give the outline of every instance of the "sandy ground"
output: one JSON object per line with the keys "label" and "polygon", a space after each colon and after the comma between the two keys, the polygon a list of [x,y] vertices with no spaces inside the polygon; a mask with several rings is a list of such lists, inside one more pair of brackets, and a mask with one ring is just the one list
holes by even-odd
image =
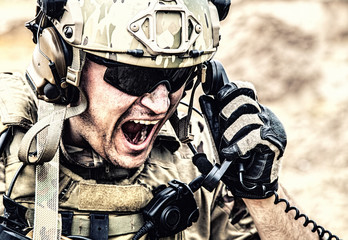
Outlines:
{"label": "sandy ground", "polygon": [[[288,145],[283,160],[283,165],[280,180],[293,196],[302,210],[318,223],[342,238],[348,237],[348,217],[346,213],[348,208],[348,130],[348,0],[326,1],[299,1],[233,0],[229,16],[222,24],[222,39],[219,51],[216,56],[224,65],[231,80],[244,80],[253,82],[258,90],[259,100],[273,110],[283,122],[288,136]],[[34,45],[31,41],[31,34],[23,27],[25,22],[34,16],[35,0],[0,0],[0,71],[23,71],[29,63]]]}
{"label": "sandy ground", "polygon": [[240,79],[253,82],[257,88],[260,101],[271,108],[279,116],[285,127],[288,137],[288,145],[283,161],[281,180],[305,212],[318,223],[342,238],[348,237],[347,197],[348,191],[348,151],[346,146],[348,142],[347,120],[348,116],[348,89],[347,85],[348,75],[348,1],[233,1],[229,16],[223,23],[221,51],[215,56],[224,63],[231,80]]}

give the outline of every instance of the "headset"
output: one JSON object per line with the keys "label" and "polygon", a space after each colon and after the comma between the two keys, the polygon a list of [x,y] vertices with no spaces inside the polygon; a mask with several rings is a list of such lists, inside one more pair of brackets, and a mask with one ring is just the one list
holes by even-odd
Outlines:
{"label": "headset", "polygon": [[[26,23],[26,27],[33,33],[33,41],[36,45],[32,58],[32,62],[29,66],[25,74],[30,86],[39,98],[49,102],[68,104],[77,100],[77,88],[66,82],[67,68],[72,64],[72,47],[64,41],[49,19],[58,19],[64,12],[64,8],[68,0],[38,0],[37,17],[32,21]],[[217,8],[220,21],[224,20],[229,12],[230,0],[210,0]],[[64,33],[67,37],[72,34],[67,27],[67,29]]]}
{"label": "headset", "polygon": [[[72,47],[63,40],[49,19],[52,18],[56,18],[62,15],[67,0],[38,0],[37,15],[34,20],[27,22],[25,26],[33,33],[33,41],[36,45],[32,57],[32,61],[27,70],[25,75],[29,84],[38,97],[48,102],[52,102],[66,104],[76,101],[77,88],[66,82],[67,69],[72,63]],[[67,32],[64,34],[72,34]]]}

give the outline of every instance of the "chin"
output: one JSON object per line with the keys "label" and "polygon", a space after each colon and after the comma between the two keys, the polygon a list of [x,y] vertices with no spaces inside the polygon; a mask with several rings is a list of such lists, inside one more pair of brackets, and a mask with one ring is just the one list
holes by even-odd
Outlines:
{"label": "chin", "polygon": [[120,156],[116,157],[114,160],[110,160],[111,163],[122,168],[129,169],[138,168],[143,165],[147,158],[148,154],[142,154],[138,155],[122,156]]}

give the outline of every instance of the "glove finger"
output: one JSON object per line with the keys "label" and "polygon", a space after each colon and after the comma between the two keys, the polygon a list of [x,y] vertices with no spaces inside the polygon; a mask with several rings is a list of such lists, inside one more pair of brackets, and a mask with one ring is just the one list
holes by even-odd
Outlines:
{"label": "glove finger", "polygon": [[[220,129],[226,129],[243,114],[250,114],[262,112],[261,111],[260,107],[256,100],[255,91],[250,88],[236,88],[234,84],[229,84],[224,86],[224,87],[219,93],[220,103],[219,101],[221,110],[220,115],[220,125],[221,123]],[[247,83],[241,82],[245,85]],[[222,99],[222,95],[224,96]]]}
{"label": "glove finger", "polygon": [[[257,145],[261,145],[268,146],[274,153],[275,151],[275,156],[278,157],[280,153],[280,150],[274,145],[270,142],[261,138],[261,132],[260,128],[259,128],[251,130],[247,135],[237,141],[233,144],[231,145],[235,145],[238,147],[239,151],[239,156],[242,157],[246,155],[253,149],[257,147]],[[229,152],[225,150],[229,148],[227,147],[223,149],[222,148],[222,153],[227,156],[228,156]]]}
{"label": "glove finger", "polygon": [[251,83],[247,82],[238,81],[234,81],[227,84],[222,87],[217,94],[216,98],[220,103],[222,108],[228,104],[231,101],[238,96],[243,95],[250,97],[252,99],[257,100],[256,93],[256,91],[254,87]]}
{"label": "glove finger", "polygon": [[274,152],[274,160],[272,164],[271,173],[271,182],[277,178],[279,169],[281,164],[280,157],[281,151],[274,145],[270,142],[266,140],[261,139],[261,130],[262,129],[258,128],[251,131],[246,135],[242,138],[233,144],[229,146],[222,149],[221,152],[225,158],[233,160],[237,160],[237,158],[250,168],[250,164],[252,160],[251,157],[255,151],[260,152],[260,149],[267,148],[272,152]]}
{"label": "glove finger", "polygon": [[240,117],[241,115],[246,114],[255,114],[260,112],[261,110],[257,102],[248,97],[244,95],[240,95],[234,99],[225,106],[220,113],[220,120],[222,125],[222,129],[225,129]]}
{"label": "glove finger", "polygon": [[226,144],[227,145],[231,145],[237,141],[250,133],[250,131],[255,130],[253,129],[260,128],[263,124],[263,123],[257,114],[244,114],[239,117],[227,128],[223,134],[223,140]]}
{"label": "glove finger", "polygon": [[282,156],[286,146],[287,142],[287,138],[286,133],[282,124],[274,113],[269,109],[261,105],[262,111],[259,115],[260,119],[264,122],[264,126],[261,129],[261,138],[267,140],[276,146],[280,151],[280,157]]}

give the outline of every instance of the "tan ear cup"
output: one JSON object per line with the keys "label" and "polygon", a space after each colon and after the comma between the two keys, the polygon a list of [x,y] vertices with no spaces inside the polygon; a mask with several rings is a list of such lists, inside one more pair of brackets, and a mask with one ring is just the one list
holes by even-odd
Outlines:
{"label": "tan ear cup", "polygon": [[[38,42],[33,52],[32,61],[27,70],[27,75],[32,84],[36,91],[39,98],[45,100],[52,101],[59,97],[59,93],[57,85],[59,85],[61,79],[66,77],[67,68],[65,60],[64,51],[61,40],[59,36],[53,27],[46,27],[42,32],[38,39]],[[53,88],[57,89],[55,94]],[[46,87],[52,85],[52,88],[48,87]],[[54,76],[54,75],[56,75],[56,80]]]}

